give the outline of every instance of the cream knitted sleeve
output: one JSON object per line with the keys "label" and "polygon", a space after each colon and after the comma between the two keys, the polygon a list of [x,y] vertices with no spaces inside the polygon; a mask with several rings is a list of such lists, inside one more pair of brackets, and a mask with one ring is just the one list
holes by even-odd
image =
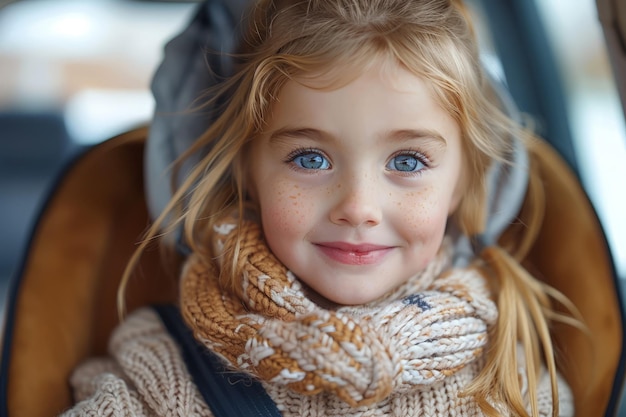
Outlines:
{"label": "cream knitted sleeve", "polygon": [[62,417],[86,416],[135,416],[142,417],[182,415],[193,417],[208,417],[212,415],[193,382],[182,359],[176,344],[164,328],[157,315],[152,310],[144,309],[134,313],[114,331],[109,344],[109,351],[111,358],[89,360],[75,371],[71,378],[71,383],[77,403],[72,409],[64,413]]}

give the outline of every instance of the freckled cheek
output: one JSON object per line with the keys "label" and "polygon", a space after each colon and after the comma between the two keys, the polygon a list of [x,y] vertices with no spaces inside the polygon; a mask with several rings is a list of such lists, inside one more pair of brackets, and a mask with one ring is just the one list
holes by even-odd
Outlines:
{"label": "freckled cheek", "polygon": [[261,203],[261,209],[265,234],[281,235],[285,237],[303,235],[309,230],[314,206],[306,192],[296,187],[287,187],[285,188],[278,188],[270,195],[265,195]]}
{"label": "freckled cheek", "polygon": [[437,195],[430,189],[426,189],[421,191],[408,193],[396,204],[397,209],[396,213],[404,227],[405,233],[413,239],[428,239],[442,234],[445,229],[448,215],[448,210]]}

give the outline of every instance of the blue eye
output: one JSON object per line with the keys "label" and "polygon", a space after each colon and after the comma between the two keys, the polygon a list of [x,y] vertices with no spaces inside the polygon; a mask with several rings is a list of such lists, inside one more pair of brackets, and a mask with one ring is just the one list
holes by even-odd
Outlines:
{"label": "blue eye", "polygon": [[408,154],[401,154],[392,158],[387,165],[386,168],[391,170],[405,172],[415,172],[420,171],[426,167],[424,163],[417,158],[416,156]]}
{"label": "blue eye", "polygon": [[291,160],[296,166],[303,169],[312,170],[326,170],[330,168],[330,163],[326,157],[317,152],[306,152],[295,156]]}

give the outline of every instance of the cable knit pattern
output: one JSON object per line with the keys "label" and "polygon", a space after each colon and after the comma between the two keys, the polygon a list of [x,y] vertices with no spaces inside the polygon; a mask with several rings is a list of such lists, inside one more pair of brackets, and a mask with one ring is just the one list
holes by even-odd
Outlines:
{"label": "cable knit pattern", "polygon": [[434,384],[479,358],[487,341],[487,328],[496,321],[497,313],[494,303],[490,300],[484,279],[474,272],[453,270],[445,277],[435,280],[449,264],[450,254],[446,245],[424,271],[384,298],[364,306],[325,310],[307,298],[300,283],[272,254],[262,239],[259,224],[246,221],[239,231],[230,223],[223,223],[215,227],[214,242],[218,253],[232,253],[238,231],[242,238],[237,272],[243,279],[243,295],[241,300],[220,290],[217,266],[193,255],[188,262],[183,277],[181,297],[182,312],[197,339],[222,356],[233,366],[251,373],[264,381],[285,386],[301,394],[313,395],[325,392],[332,393],[353,407],[368,405],[385,399],[393,392],[405,392],[418,386]]}

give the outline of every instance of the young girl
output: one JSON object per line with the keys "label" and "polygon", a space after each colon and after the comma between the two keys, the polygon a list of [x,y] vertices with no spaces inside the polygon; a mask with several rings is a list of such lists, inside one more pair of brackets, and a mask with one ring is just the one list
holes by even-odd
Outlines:
{"label": "young girl", "polygon": [[[510,252],[496,245],[502,228],[494,226],[494,184],[505,181],[509,170],[527,168],[510,162],[524,159],[524,134],[496,105],[495,96],[481,69],[475,40],[461,0],[258,0],[249,15],[236,73],[214,92],[214,103],[224,103],[218,118],[189,151],[209,149],[178,190],[130,264],[125,281],[149,240],[160,234],[174,233],[180,224],[191,252],[181,273],[180,309],[195,338],[224,361],[229,370],[243,372],[258,380],[284,416],[323,416],[574,415],[570,388],[557,372],[548,326],[558,316],[550,307],[549,296],[557,293],[533,278],[517,264],[536,233],[533,220],[541,216],[538,187],[531,178],[526,206],[529,221],[527,233]],[[111,359],[91,360],[72,376],[77,405],[65,415],[212,415],[193,382],[179,349],[155,313],[149,309],[133,312],[116,330],[110,342]]]}

